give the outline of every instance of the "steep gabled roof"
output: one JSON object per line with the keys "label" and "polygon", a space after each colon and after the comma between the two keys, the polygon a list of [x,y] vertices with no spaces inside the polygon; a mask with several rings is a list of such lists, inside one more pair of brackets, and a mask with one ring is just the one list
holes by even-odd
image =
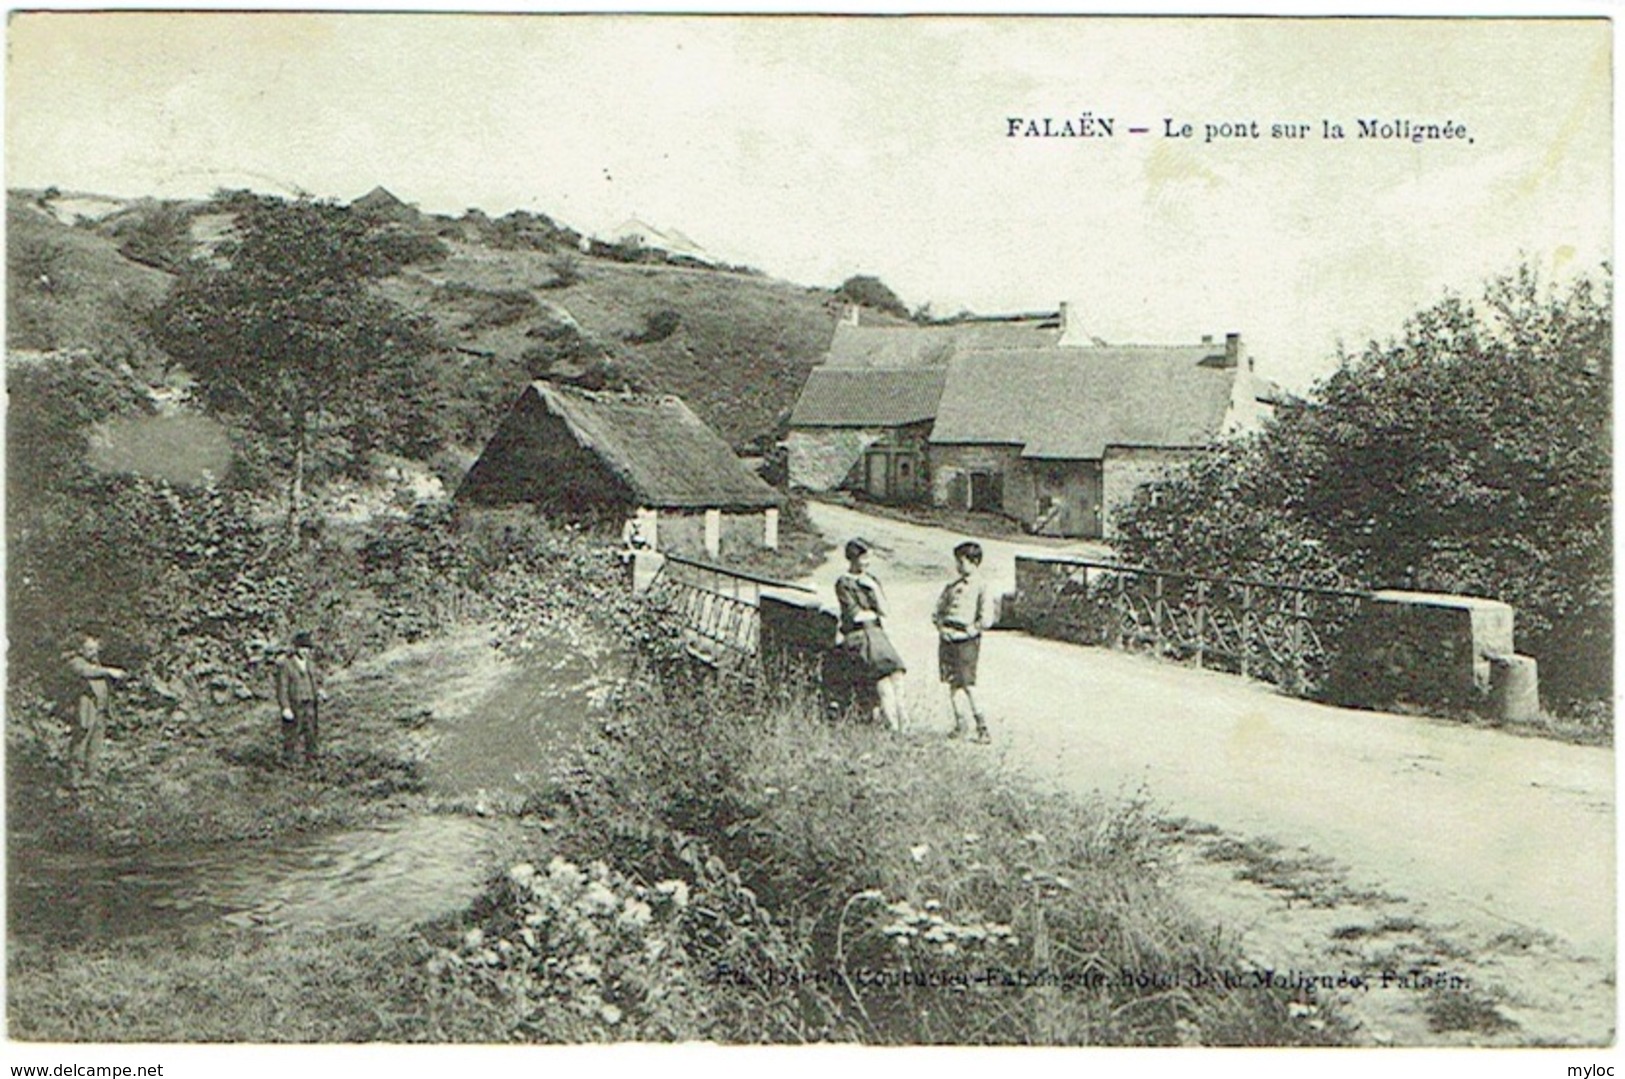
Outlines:
{"label": "steep gabled roof", "polygon": [[[532,382],[503,423],[504,429],[536,415],[535,404],[561,420],[578,446],[597,457],[629,490],[641,504],[657,508],[750,510],[780,505],[783,497],[749,470],[733,453],[726,443],[676,397],[591,392],[544,381]],[[485,461],[494,451],[490,447],[475,469],[501,467]],[[491,447],[514,441],[500,429]],[[547,483],[546,475],[528,481],[537,485]]]}
{"label": "steep gabled roof", "polygon": [[641,246],[706,261],[712,260],[712,256],[698,243],[679,230],[659,228],[633,215],[611,234],[615,242],[625,242],[635,239]]}
{"label": "steep gabled roof", "polygon": [[791,414],[790,425],[794,427],[828,426],[845,427],[894,427],[930,421],[936,414],[947,373],[946,367],[869,369],[860,368],[818,367],[812,370]]}
{"label": "steep gabled roof", "polygon": [[350,204],[350,209],[376,218],[397,221],[407,221],[415,219],[420,215],[415,208],[404,202],[380,184]]}
{"label": "steep gabled roof", "polygon": [[1206,445],[1222,433],[1237,376],[1238,368],[1224,365],[1223,346],[1060,347],[1044,349],[964,352],[953,359],[931,436],[933,444],[989,443],[1021,446],[1025,458],[1100,459],[1108,446],[1181,448]]}
{"label": "steep gabled roof", "polygon": [[827,367],[921,367],[946,366],[955,355],[965,350],[1039,348],[1058,344],[1062,330],[1053,320],[1033,319],[992,320],[945,324],[885,326],[859,325],[843,322],[837,324],[825,362]]}

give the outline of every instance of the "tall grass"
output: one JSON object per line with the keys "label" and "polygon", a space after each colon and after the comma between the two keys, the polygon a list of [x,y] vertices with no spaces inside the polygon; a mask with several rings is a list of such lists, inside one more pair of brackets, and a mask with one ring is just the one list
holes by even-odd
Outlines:
{"label": "tall grass", "polygon": [[[628,683],[614,721],[560,773],[548,849],[579,860],[602,859],[625,904],[653,903],[649,933],[658,935],[683,979],[650,998],[641,983],[606,987],[618,1028],[637,1031],[652,1000],[662,1002],[661,1036],[696,1036],[728,1041],[856,1040],[876,1044],[1305,1044],[1336,1036],[1306,1025],[1281,991],[1202,984],[1203,973],[1240,969],[1218,932],[1185,915],[1159,867],[1159,829],[1143,801],[1077,803],[1038,794],[1017,778],[995,775],[956,747],[898,739],[872,728],[824,723],[806,686],[788,676],[752,684],[666,676]],[[463,1000],[512,1011],[515,1038],[558,1028],[548,1013],[577,1015],[555,972],[570,956],[537,966],[513,940],[517,902],[532,926],[548,924],[552,883],[517,889],[506,879],[494,884],[476,948],[452,947],[439,975],[448,986],[483,987]],[[658,897],[679,886],[694,898],[680,909],[659,907]],[[668,1002],[679,992],[692,1005],[673,1027]],[[492,939],[509,942],[519,959],[490,951]]]}

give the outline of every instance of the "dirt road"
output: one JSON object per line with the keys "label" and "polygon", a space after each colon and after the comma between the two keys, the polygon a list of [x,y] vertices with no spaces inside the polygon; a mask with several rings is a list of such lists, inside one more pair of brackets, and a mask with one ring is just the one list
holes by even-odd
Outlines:
{"label": "dirt road", "polygon": [[[1403,919],[1386,912],[1384,925],[1421,921],[1471,954],[1453,957],[1483,979],[1499,967],[1503,982],[1491,993],[1507,1014],[1519,1014],[1524,1039],[1603,1040],[1612,1034],[1615,939],[1614,767],[1612,751],[1505,734],[1431,719],[1333,708],[1282,696],[1255,682],[1109,651],[995,631],[984,644],[980,696],[992,720],[994,746],[978,750],[1050,787],[1077,794],[1146,794],[1167,816],[1189,818],[1250,841],[1262,838],[1302,852],[1301,861],[1328,856],[1336,862],[1344,894],[1379,900],[1404,901]],[[951,548],[960,535],[813,504],[812,519],[836,543],[860,534],[876,547],[873,565],[897,612],[886,626],[909,665],[910,724],[915,732],[947,731],[946,693],[936,680],[935,641],[928,617],[938,590],[952,575]],[[996,591],[1009,591],[1020,541],[984,540],[986,573]],[[841,566],[838,554],[812,578],[827,598]],[[1289,893],[1280,911],[1256,910],[1258,938],[1269,940],[1268,924],[1293,904]],[[1344,942],[1358,938],[1357,926],[1330,924],[1314,931]],[[1529,983],[1536,967],[1549,970],[1546,985]],[[1447,947],[1416,960],[1451,960]]]}

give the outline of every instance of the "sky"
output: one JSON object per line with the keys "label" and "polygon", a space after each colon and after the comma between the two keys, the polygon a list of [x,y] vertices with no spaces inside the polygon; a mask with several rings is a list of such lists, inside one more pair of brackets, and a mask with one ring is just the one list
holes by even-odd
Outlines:
{"label": "sky", "polygon": [[[1438,19],[557,16],[73,12],[12,15],[8,33],[6,185],[126,195],[201,196],[223,186],[351,199],[379,184],[430,212],[530,210],[606,237],[630,216],[684,232],[713,253],[801,284],[832,286],[855,272],[878,275],[913,308],[929,302],[934,313],[1050,310],[1066,299],[1089,333],[1115,343],[1166,343],[1240,331],[1262,373],[1300,390],[1332,368],[1337,349],[1399,332],[1406,316],[1451,290],[1468,294],[1524,258],[1559,280],[1608,258],[1612,239],[1611,28],[1602,20]],[[1470,138],[1426,142],[1356,137],[1358,119],[1462,125]],[[1110,138],[1010,137],[1012,118],[1076,122],[1084,111],[1113,123]],[[1261,137],[1205,140],[1206,124],[1256,122]],[[1311,138],[1270,138],[1276,122],[1310,124]],[[1344,140],[1321,138],[1326,119],[1343,125]],[[1168,137],[1189,122],[1193,138]]]}

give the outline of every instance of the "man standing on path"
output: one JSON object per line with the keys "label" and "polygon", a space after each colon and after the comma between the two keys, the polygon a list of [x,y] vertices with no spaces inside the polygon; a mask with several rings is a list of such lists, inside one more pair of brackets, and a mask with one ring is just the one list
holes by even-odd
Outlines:
{"label": "man standing on path", "polygon": [[314,660],[312,635],[307,631],[298,631],[292,639],[292,649],[278,664],[275,675],[277,701],[281,710],[282,756],[284,765],[292,765],[298,743],[303,742],[305,763],[314,763],[318,746],[319,702],[322,696],[320,677]]}
{"label": "man standing on path", "polygon": [[976,681],[981,636],[988,623],[986,585],[978,573],[984,552],[978,543],[967,541],[953,548],[958,577],[943,589],[933,615],[939,638],[939,669],[942,682],[948,686],[954,722],[949,738],[959,738],[967,731],[961,703],[970,711],[975,723],[975,742],[985,743],[990,740],[984,716],[976,702],[972,690]]}
{"label": "man standing on path", "polygon": [[85,634],[78,652],[64,657],[68,668],[78,687],[77,701],[69,756],[70,782],[73,787],[94,786],[99,782],[99,759],[110,700],[110,681],[123,681],[128,675],[124,669],[100,664],[100,640],[93,635]]}

